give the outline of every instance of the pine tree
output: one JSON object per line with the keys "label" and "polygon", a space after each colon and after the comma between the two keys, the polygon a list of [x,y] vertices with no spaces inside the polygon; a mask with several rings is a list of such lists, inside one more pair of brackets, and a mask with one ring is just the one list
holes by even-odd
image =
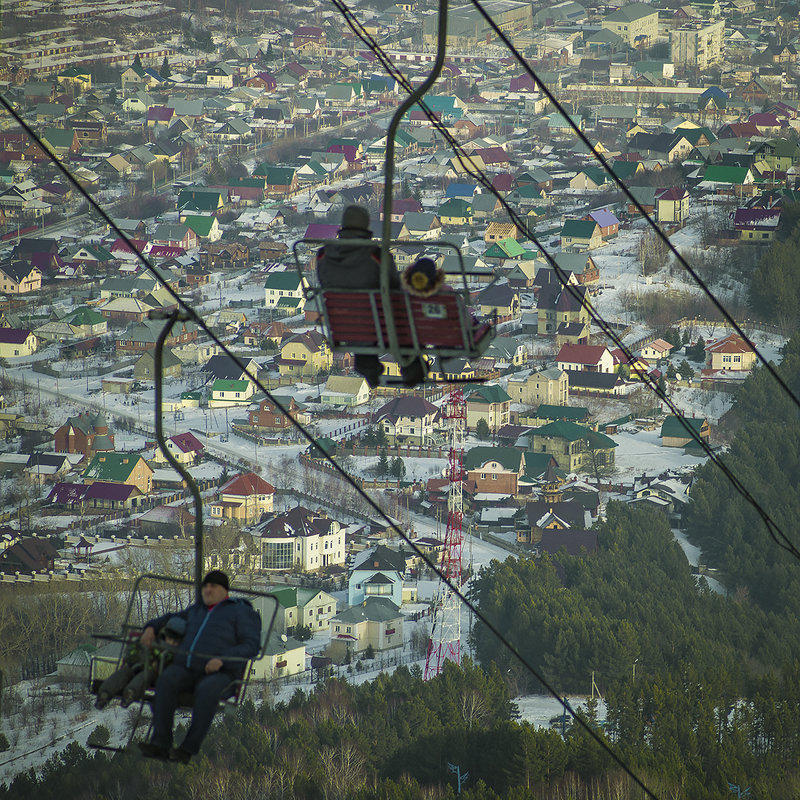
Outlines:
{"label": "pine tree", "polygon": [[487,441],[490,437],[490,431],[488,423],[485,418],[480,418],[476,425],[476,434],[480,441]]}
{"label": "pine tree", "polygon": [[406,472],[406,468],[403,459],[399,457],[397,457],[392,460],[391,467],[391,475],[396,478],[401,479],[405,476]]}
{"label": "pine tree", "polygon": [[387,452],[385,449],[381,452],[377,466],[377,473],[379,477],[382,477],[388,475],[390,471],[390,466],[388,458]]}
{"label": "pine tree", "polygon": [[142,66],[141,59],[138,53],[137,53],[131,66],[135,69],[140,70],[142,69]]}
{"label": "pine tree", "polygon": [[165,56],[162,63],[161,68],[159,72],[162,78],[166,79],[170,78],[172,74],[167,57]]}

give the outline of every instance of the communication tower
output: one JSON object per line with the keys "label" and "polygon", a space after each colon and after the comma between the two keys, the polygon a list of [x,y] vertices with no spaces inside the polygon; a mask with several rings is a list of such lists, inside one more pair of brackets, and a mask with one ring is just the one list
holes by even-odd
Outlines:
{"label": "communication tower", "polygon": [[[462,389],[454,389],[448,396],[445,407],[445,418],[449,419],[450,443],[447,474],[449,481],[447,527],[440,569],[443,576],[455,587],[460,587],[462,580],[463,510],[463,482],[465,477],[463,463],[463,444],[466,425],[466,408]],[[428,680],[441,672],[444,662],[449,659],[460,665],[461,649],[461,609],[459,599],[443,578],[439,585],[433,609],[433,621],[425,665],[424,679]]]}

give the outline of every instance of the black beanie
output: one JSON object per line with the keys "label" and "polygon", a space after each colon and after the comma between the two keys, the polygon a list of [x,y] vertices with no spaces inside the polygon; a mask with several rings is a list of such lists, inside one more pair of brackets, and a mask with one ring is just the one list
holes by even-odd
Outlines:
{"label": "black beanie", "polygon": [[210,570],[205,576],[202,581],[203,585],[208,584],[213,584],[221,586],[227,590],[230,588],[228,576],[220,570]]}

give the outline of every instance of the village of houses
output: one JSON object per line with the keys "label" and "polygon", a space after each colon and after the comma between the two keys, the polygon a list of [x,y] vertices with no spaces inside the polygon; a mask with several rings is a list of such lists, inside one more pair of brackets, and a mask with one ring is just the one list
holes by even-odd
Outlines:
{"label": "village of houses", "polygon": [[[208,565],[226,567],[238,582],[274,588],[281,607],[263,676],[280,677],[307,670],[307,643],[292,636],[309,627],[316,650],[341,663],[366,652],[395,652],[409,642],[409,623],[433,598],[422,560],[350,494],[274,403],[278,399],[434,559],[443,551],[449,423],[442,407],[456,379],[465,395],[465,531],[494,557],[567,553],[590,557],[599,545],[593,526],[609,499],[657,506],[678,526],[703,452],[642,384],[644,374],[664,384],[701,439],[720,447],[715,429],[756,356],[741,338],[714,320],[673,318],[659,330],[636,315],[631,296],[698,291],[666,258],[651,271],[641,261],[645,224],[528,74],[491,39],[470,6],[452,8],[444,75],[425,101],[502,198],[523,217],[568,277],[569,292],[536,248],[508,218],[497,196],[478,185],[422,111],[411,110],[396,136],[396,187],[391,212],[393,254],[400,270],[424,253],[459,281],[453,253],[429,243],[444,239],[460,248],[469,277],[469,303],[478,316],[497,315],[496,337],[480,358],[430,363],[430,382],[414,390],[370,386],[354,369],[353,354],[332,353],[319,327],[320,308],[304,292],[316,283],[314,250],[303,246],[296,266],[293,242],[334,237],[345,205],[368,207],[376,232],[383,217],[384,128],[404,94],[329,5],[272,4],[225,19],[210,7],[187,20],[162,2],[90,2],[52,14],[49,0],[7,2],[0,54],[0,89],[49,149],[109,212],[128,241],[94,215],[34,141],[8,115],[0,117],[0,354],[2,360],[0,576],[4,584],[77,580],[132,563],[125,554],[191,546],[195,511],[184,485],[154,443],[154,348],[164,322],[152,317],[176,306],[170,287],[196,309],[247,370],[189,321],[175,324],[164,349],[164,418],[170,449],[204,491]],[[686,257],[728,249],[753,263],[775,237],[784,203],[796,202],[800,170],[797,5],[766,0],[557,3],[488,0],[485,4],[590,140]],[[412,0],[395,4],[353,3],[356,13],[414,84],[423,79],[434,57],[435,4]],[[635,354],[631,361],[591,324],[585,296]],[[774,358],[783,341],[768,320],[751,335]],[[91,24],[101,32],[128,27],[123,39],[85,34]],[[387,354],[384,373],[398,376],[398,364]],[[144,254],[155,270],[145,270],[132,248]]]}

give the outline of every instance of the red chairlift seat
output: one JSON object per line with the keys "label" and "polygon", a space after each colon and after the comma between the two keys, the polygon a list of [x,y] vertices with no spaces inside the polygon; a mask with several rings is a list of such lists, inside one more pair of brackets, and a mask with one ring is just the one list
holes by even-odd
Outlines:
{"label": "red chairlift seat", "polygon": [[[446,359],[459,358],[474,359],[481,356],[495,336],[494,317],[478,321],[466,307],[467,276],[459,248],[449,242],[432,241],[424,243],[426,247],[438,246],[452,248],[457,254],[464,290],[456,292],[446,284],[442,291],[429,296],[418,296],[399,290],[391,290],[391,321],[397,337],[398,352],[393,351],[381,294],[379,289],[305,288],[306,298],[317,302],[329,344],[333,352],[347,352],[356,355],[383,355],[389,353],[400,359],[407,360],[422,356]],[[304,277],[297,249],[299,244],[326,244],[326,239],[304,239],[294,244],[295,260],[299,276]],[[392,246],[409,246],[409,241],[392,241]],[[374,246],[374,242],[357,241],[365,246]]]}
{"label": "red chairlift seat", "polygon": [[[494,335],[494,327],[488,322],[480,322],[473,319],[459,295],[450,292],[442,293],[429,297],[416,297],[402,291],[391,291],[391,297],[393,318],[401,357],[412,357],[422,354],[444,358],[477,358],[484,352]],[[358,291],[328,289],[318,293],[322,300],[321,308],[328,339],[333,350],[364,354],[382,355],[389,351],[389,339],[380,290],[362,290]]]}

